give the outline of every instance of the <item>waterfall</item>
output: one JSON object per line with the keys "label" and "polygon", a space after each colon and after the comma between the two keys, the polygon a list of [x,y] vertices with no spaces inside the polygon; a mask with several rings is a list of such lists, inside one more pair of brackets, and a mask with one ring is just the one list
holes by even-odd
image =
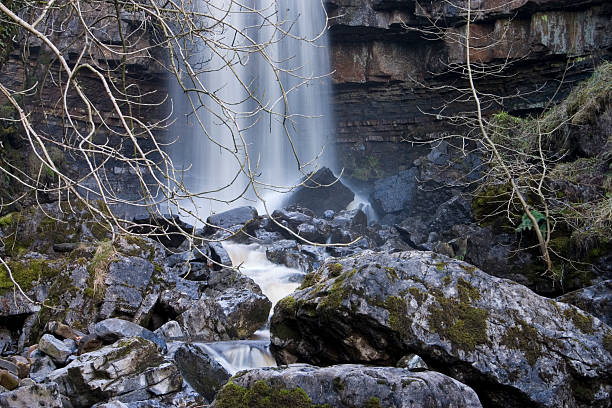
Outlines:
{"label": "waterfall", "polygon": [[[186,87],[202,87],[208,94],[185,93],[176,80],[170,82],[170,86],[176,122],[171,130],[177,139],[170,151],[175,167],[185,168],[184,183],[190,192],[199,194],[191,204],[183,203],[204,219],[210,212],[218,212],[240,205],[248,204],[263,207],[256,194],[267,201],[269,211],[280,203],[281,196],[306,173],[322,166],[334,168],[333,133],[334,128],[330,102],[331,92],[330,65],[325,31],[326,15],[321,1],[259,0],[238,3],[233,0],[198,0],[195,8],[204,15],[201,23],[207,30],[206,35],[190,44],[189,64],[198,73],[195,79],[183,74]],[[201,107],[194,112],[189,98]]]}

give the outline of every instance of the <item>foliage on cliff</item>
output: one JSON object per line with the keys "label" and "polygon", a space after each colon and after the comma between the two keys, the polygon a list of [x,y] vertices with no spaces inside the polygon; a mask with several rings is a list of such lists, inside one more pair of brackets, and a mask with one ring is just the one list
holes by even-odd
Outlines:
{"label": "foliage on cliff", "polygon": [[[585,264],[612,250],[612,63],[605,62],[597,68],[590,79],[580,84],[560,103],[539,115],[522,118],[503,112],[493,115],[487,123],[488,131],[507,165],[537,218],[539,228],[545,238],[554,261],[553,276],[560,279],[568,265],[575,269],[585,269]],[[513,189],[509,188],[507,175],[491,161],[492,165],[483,184],[478,189],[474,203],[477,217],[484,222],[492,222],[499,227],[522,233],[527,247],[534,245],[533,226],[516,199]]]}

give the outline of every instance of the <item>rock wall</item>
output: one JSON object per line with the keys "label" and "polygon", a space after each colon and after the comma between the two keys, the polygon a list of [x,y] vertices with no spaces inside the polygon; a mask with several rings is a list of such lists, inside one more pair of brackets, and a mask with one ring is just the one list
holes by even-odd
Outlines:
{"label": "rock wall", "polygon": [[[333,78],[335,86],[334,108],[338,123],[338,141],[342,164],[348,169],[347,174],[361,180],[370,180],[402,170],[423,153],[407,143],[398,149],[397,143],[407,140],[429,140],[458,130],[439,116],[474,110],[473,102],[466,104],[453,99],[458,95],[446,86],[466,87],[456,67],[465,62],[465,48],[455,40],[465,32],[465,15],[446,1],[434,0],[419,2],[411,0],[328,0],[331,23]],[[480,0],[471,2],[474,22],[471,26],[473,46],[480,48],[472,54],[473,60],[494,70],[501,64],[510,64],[504,72],[477,79],[476,85],[482,94],[500,95],[485,106],[489,112],[506,111],[517,114],[541,111],[550,101],[565,97],[574,84],[589,75],[598,63],[612,57],[612,29],[609,24],[612,13],[612,4],[604,1],[580,1]],[[424,35],[423,30],[431,30],[432,21],[439,28],[435,35]],[[464,5],[465,1],[452,1],[458,5]]]}

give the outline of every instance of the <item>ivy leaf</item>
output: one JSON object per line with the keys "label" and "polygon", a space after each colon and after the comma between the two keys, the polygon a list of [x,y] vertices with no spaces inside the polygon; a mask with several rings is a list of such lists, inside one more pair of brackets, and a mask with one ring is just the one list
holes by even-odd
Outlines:
{"label": "ivy leaf", "polygon": [[[547,228],[546,227],[546,217],[540,212],[536,210],[530,210],[531,214],[535,219],[538,224],[538,226],[542,235],[545,236]],[[532,222],[527,213],[524,213],[522,217],[522,221],[520,225],[516,229],[517,232],[523,232],[521,231],[532,230],[533,226]]]}

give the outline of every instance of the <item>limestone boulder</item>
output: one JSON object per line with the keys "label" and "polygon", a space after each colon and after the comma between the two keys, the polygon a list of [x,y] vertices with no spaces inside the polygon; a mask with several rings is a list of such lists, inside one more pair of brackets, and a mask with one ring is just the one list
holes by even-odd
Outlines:
{"label": "limestone boulder", "polygon": [[0,394],[0,408],[32,408],[36,407],[55,408],[63,408],[62,399],[56,383],[47,383],[45,384],[39,384],[24,386],[18,388],[12,391],[6,392]]}
{"label": "limestone boulder", "polygon": [[482,406],[475,392],[469,387],[445,375],[431,371],[415,373],[406,369],[387,367],[371,367],[360,365],[338,365],[321,368],[304,364],[296,364],[288,367],[255,369],[243,372],[233,378],[230,383],[223,388],[213,406],[219,408],[229,407],[232,401],[243,401],[244,406],[254,407],[269,401],[278,404],[273,406],[309,407],[313,404],[342,408],[382,407],[397,408],[403,407],[424,408],[434,408],[453,407],[476,408]]}
{"label": "limestone boulder", "polygon": [[612,329],[603,322],[573,306],[539,296],[520,284],[491,276],[464,262],[427,252],[413,251],[390,254],[366,251],[353,257],[331,260],[306,278],[303,288],[277,303],[271,322],[272,348],[279,363],[305,362],[318,365],[325,365],[351,362],[394,366],[406,353],[418,353],[430,367],[434,367],[477,390],[482,401],[488,405],[519,407],[529,404],[536,406],[608,406],[612,388],[610,377],[612,370]]}
{"label": "limestone boulder", "polygon": [[176,366],[171,362],[164,360],[163,356],[158,352],[156,344],[140,337],[134,337],[120,340],[113,344],[92,352],[80,355],[68,365],[49,374],[48,380],[57,383],[60,393],[68,397],[74,407],[87,407],[106,400],[113,399],[128,403],[139,401],[143,401],[182,390],[182,378]]}

